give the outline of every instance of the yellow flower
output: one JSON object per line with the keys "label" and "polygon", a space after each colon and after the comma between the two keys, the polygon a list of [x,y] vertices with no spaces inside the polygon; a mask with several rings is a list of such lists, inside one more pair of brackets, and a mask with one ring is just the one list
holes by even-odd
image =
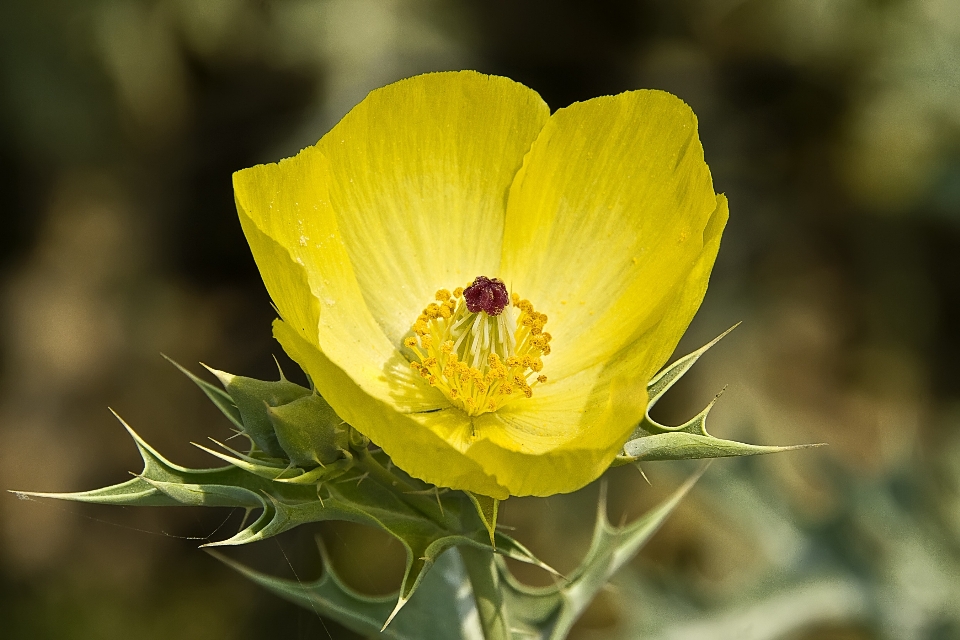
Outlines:
{"label": "yellow flower", "polygon": [[727,217],[726,199],[714,192],[691,109],[676,97],[660,91],[633,91],[578,103],[552,113],[536,92],[508,79],[466,71],[416,76],[372,92],[314,146],[276,164],[259,165],[234,174],[235,197],[244,232],[281,319],[273,324],[276,338],[341,417],[385,450],[399,468],[426,482],[502,499],[510,495],[548,495],[576,490],[601,475],[645,412],[647,380],[664,364],[702,301]]}

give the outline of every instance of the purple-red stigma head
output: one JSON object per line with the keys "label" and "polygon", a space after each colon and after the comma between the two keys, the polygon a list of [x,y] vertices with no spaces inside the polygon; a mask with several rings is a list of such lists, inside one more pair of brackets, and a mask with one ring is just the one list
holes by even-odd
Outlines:
{"label": "purple-red stigma head", "polygon": [[510,297],[504,284],[501,280],[496,278],[491,279],[478,275],[470,286],[463,290],[464,299],[468,310],[474,314],[482,310],[491,316],[498,316],[510,302]]}

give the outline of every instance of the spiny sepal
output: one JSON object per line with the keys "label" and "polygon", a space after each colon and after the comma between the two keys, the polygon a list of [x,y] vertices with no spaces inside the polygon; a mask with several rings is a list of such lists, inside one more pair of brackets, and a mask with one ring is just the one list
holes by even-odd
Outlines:
{"label": "spiny sepal", "polygon": [[466,491],[465,492],[475,509],[477,514],[488,533],[490,538],[491,543],[495,548],[495,534],[499,508],[499,499]]}
{"label": "spiny sepal", "polygon": [[769,446],[755,445],[717,438],[707,432],[706,419],[720,395],[716,396],[703,410],[690,420],[678,426],[663,425],[652,418],[650,412],[660,398],[684,375],[688,372],[701,356],[739,325],[735,325],[706,345],[671,364],[655,376],[647,385],[648,403],[645,415],[611,466],[657,460],[704,459],[711,458],[767,454],[820,446],[820,444],[807,444],[784,446]]}
{"label": "spiny sepal", "polygon": [[[201,447],[208,452],[248,471],[270,479],[287,480],[296,483],[320,482],[334,476],[349,465],[350,446],[365,446],[353,431],[315,390],[300,386],[286,379],[281,369],[278,381],[265,381],[231,374],[207,367],[223,386],[222,390],[199,378],[185,368],[168,358],[184,374],[195,383],[253,445],[248,454],[242,454],[216,442],[227,454]],[[333,473],[317,469],[333,464]]]}
{"label": "spiny sepal", "polygon": [[291,402],[274,406],[267,406],[266,412],[280,446],[294,465],[307,468],[332,464],[344,456],[348,448],[350,427],[343,422],[326,401],[315,392],[309,395],[298,398]]}
{"label": "spiny sepal", "polygon": [[280,444],[269,414],[270,409],[285,405],[312,394],[311,390],[286,380],[282,375],[279,381],[266,381],[234,375],[223,371],[207,367],[219,380],[239,411],[242,421],[242,430],[260,450],[273,457],[281,458],[289,455]]}

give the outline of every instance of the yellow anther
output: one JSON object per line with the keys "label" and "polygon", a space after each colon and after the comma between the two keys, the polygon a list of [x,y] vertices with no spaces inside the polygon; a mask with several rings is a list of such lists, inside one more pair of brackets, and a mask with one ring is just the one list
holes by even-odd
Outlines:
{"label": "yellow anther", "polygon": [[414,335],[405,337],[401,343],[412,351],[419,362],[410,364],[428,383],[440,389],[453,406],[472,416],[499,409],[509,402],[519,401],[519,390],[526,397],[532,397],[531,381],[534,385],[547,381],[545,375],[538,375],[545,366],[541,357],[550,353],[551,335],[542,331],[548,317],[536,311],[532,303],[512,292],[508,299],[515,309],[493,315],[485,310],[473,312],[469,310],[463,287],[457,287],[452,292],[444,288],[436,290],[434,302],[427,303],[413,325]]}

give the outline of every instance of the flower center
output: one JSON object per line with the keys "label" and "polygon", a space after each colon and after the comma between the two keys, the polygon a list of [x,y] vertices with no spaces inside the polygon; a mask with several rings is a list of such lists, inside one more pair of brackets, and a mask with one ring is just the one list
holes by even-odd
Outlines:
{"label": "flower center", "polygon": [[548,316],[535,311],[530,301],[521,299],[516,292],[509,296],[503,281],[479,276],[467,288],[458,287],[452,292],[443,288],[436,292],[436,301],[427,305],[412,327],[414,335],[405,339],[404,345],[413,351],[417,359],[410,365],[432,385],[440,389],[454,405],[472,416],[496,410],[511,400],[521,397],[531,397],[535,386],[546,381],[541,357],[550,353],[550,334],[542,331]]}

